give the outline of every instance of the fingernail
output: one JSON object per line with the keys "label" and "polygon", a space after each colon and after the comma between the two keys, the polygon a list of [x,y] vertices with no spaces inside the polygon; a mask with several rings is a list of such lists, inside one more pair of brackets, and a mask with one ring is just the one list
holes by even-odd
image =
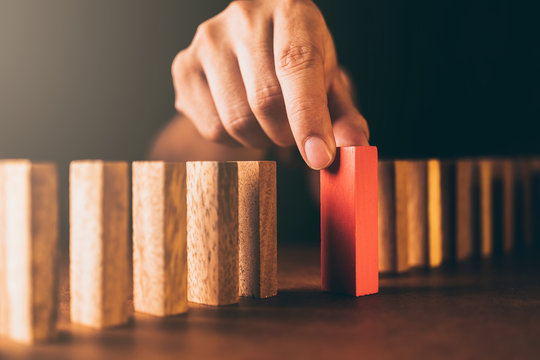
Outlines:
{"label": "fingernail", "polygon": [[326,142],[320,138],[315,136],[311,136],[306,140],[304,145],[305,153],[307,158],[308,164],[311,168],[318,170],[322,169],[326,167],[330,164],[333,159],[333,154],[330,150]]}

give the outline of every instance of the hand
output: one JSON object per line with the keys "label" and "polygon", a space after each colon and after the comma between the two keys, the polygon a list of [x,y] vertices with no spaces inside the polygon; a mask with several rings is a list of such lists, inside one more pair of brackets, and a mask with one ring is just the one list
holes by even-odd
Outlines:
{"label": "hand", "polygon": [[221,13],[200,25],[190,46],[177,55],[172,66],[172,74],[176,95],[175,107],[189,118],[203,137],[216,142],[241,145],[249,147],[266,147],[274,144],[284,147],[295,143],[307,164],[314,169],[326,168],[335,158],[336,146],[367,145],[369,133],[366,121],[354,106],[347,76],[338,66],[333,41],[322,15],[314,3],[307,0],[269,0],[263,1],[234,1]]}

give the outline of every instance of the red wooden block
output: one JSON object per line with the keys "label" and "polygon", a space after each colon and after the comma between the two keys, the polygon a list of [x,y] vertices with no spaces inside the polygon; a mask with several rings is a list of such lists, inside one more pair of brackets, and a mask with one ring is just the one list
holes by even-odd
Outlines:
{"label": "red wooden block", "polygon": [[377,167],[378,163],[377,148],[372,146],[352,146],[339,148],[335,161],[328,169],[321,171],[321,255],[322,289],[326,291],[348,294],[358,296],[378,293],[378,218]]}

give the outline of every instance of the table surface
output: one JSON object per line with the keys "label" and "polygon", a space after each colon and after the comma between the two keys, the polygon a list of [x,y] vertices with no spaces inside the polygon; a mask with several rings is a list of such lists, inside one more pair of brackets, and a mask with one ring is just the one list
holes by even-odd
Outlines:
{"label": "table surface", "polygon": [[287,245],[279,248],[279,295],[273,298],[262,300],[243,298],[238,305],[217,308],[193,305],[187,314],[164,319],[136,314],[129,325],[100,331],[68,324],[69,311],[66,269],[62,273],[58,339],[52,342],[31,346],[19,345],[0,339],[0,359],[146,359],[150,358],[177,359],[242,359],[291,358],[300,359],[359,358],[365,355],[367,359],[460,358],[520,359],[537,358],[540,351],[540,267],[532,262],[509,261],[505,264],[464,265],[456,268],[431,271],[414,271],[406,275],[380,278],[380,294],[358,298],[324,293],[320,290],[319,249],[311,245]]}

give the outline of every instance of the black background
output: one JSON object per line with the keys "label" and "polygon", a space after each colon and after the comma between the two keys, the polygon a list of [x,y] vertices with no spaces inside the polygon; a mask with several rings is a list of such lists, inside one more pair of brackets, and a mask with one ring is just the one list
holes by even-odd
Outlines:
{"label": "black background", "polygon": [[540,152],[540,137],[538,133],[540,116],[540,46],[539,7],[533,1],[526,3],[506,1],[409,1],[363,0],[359,1],[317,1],[334,36],[340,61],[353,77],[357,86],[358,102],[371,127],[373,144],[378,145],[381,157],[407,157],[534,154]]}

